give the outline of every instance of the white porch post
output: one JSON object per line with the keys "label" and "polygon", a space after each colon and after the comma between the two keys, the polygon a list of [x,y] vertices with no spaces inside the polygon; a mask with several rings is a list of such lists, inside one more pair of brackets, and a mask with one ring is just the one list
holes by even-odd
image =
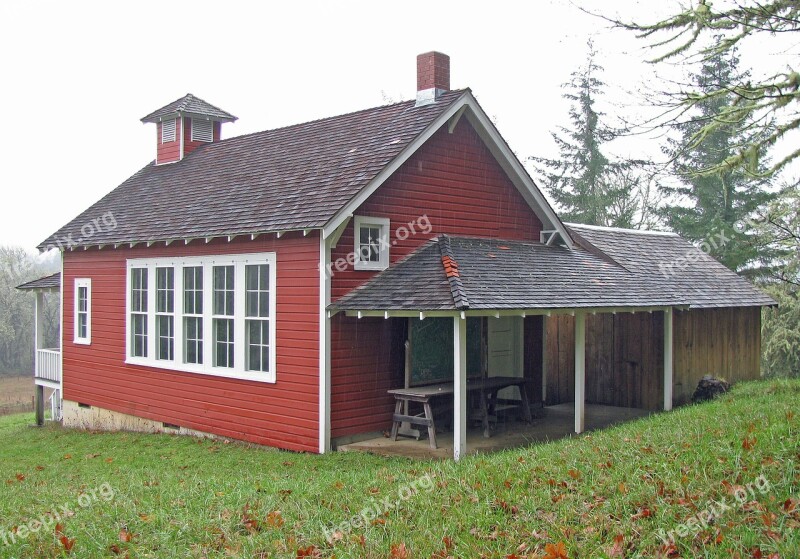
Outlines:
{"label": "white porch post", "polygon": [[456,315],[454,319],[454,440],[453,457],[457,462],[466,452],[467,411],[466,362],[466,319]]}
{"label": "white porch post", "polygon": [[672,409],[673,401],[673,309],[669,308],[664,311],[664,403],[663,401],[664,410],[668,411]]}
{"label": "white porch post", "polygon": [[584,431],[585,404],[585,313],[581,312],[576,312],[575,317],[575,421],[574,430],[578,434]]}

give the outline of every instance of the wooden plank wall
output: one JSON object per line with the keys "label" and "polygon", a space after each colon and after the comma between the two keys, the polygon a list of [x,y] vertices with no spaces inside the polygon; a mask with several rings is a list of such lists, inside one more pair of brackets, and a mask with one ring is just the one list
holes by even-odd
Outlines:
{"label": "wooden plank wall", "polygon": [[674,313],[674,384],[673,401],[677,405],[688,402],[699,380],[705,374],[720,376],[731,382],[760,378],[761,340],[761,307],[742,307],[736,308],[701,309]]}
{"label": "wooden plank wall", "polygon": [[[636,313],[600,314],[587,316],[586,349],[586,398],[588,403],[658,410],[663,404],[663,313]],[[733,382],[760,377],[760,308],[721,308],[674,312],[674,405],[688,402],[697,383],[704,374],[721,376]],[[545,403],[549,405],[574,401],[574,318],[566,314],[547,318],[547,392]]]}
{"label": "wooden plank wall", "polygon": [[[586,398],[588,403],[649,409],[660,408],[663,379],[663,313],[621,313],[588,315],[586,322]],[[574,401],[574,318],[567,315],[549,317],[547,321],[547,405]]]}

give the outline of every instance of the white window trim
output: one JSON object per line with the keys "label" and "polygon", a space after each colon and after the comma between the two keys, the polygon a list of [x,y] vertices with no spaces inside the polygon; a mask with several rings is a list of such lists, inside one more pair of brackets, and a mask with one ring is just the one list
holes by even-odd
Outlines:
{"label": "white window trim", "polygon": [[[74,313],[74,338],[73,340],[75,344],[87,345],[91,344],[91,279],[89,278],[76,278],[74,284],[74,299],[73,303]],[[85,287],[87,291],[87,322],[86,337],[79,337],[78,319],[79,313],[79,301],[78,296],[80,287]]]}
{"label": "white window trim", "polygon": [[[177,132],[177,119],[169,119],[161,122],[161,144],[173,142],[176,140]],[[165,127],[164,125],[169,122],[173,123],[171,138],[165,137]]]}
{"label": "white window trim", "polygon": [[[354,216],[354,251],[355,257],[354,270],[380,271],[389,268],[389,261],[390,243],[389,239],[390,221],[388,218],[383,218],[363,216]],[[364,226],[381,227],[380,250],[380,258],[378,262],[363,262],[360,258],[360,229]]]}
{"label": "white window trim", "polygon": [[[210,143],[213,142],[214,132],[214,122],[209,120],[203,119],[199,119],[191,118],[191,141],[194,141]],[[211,126],[211,138],[207,139],[199,138],[195,136],[195,129],[196,131],[195,122],[210,122]]]}
{"label": "white window trim", "polygon": [[[276,287],[277,277],[275,252],[232,255],[209,255],[205,256],[128,259],[126,269],[126,332],[126,364],[139,365],[176,371],[271,383],[276,382]],[[266,264],[270,265],[270,303],[269,330],[270,355],[269,372],[245,371],[246,354],[245,339],[245,267],[249,265]],[[213,266],[234,265],[235,290],[234,303],[234,368],[213,367]],[[184,363],[183,338],[183,270],[184,266],[203,267],[203,364]],[[174,267],[175,312],[174,329],[174,361],[156,360],[155,309],[155,271],[157,267]],[[147,357],[131,357],[131,268],[146,268],[148,276]]]}

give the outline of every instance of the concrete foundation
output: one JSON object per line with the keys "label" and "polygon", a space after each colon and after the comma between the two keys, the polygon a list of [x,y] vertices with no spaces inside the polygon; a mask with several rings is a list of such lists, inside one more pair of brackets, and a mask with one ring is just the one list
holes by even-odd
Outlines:
{"label": "concrete foundation", "polygon": [[93,406],[85,407],[73,401],[64,400],[62,410],[62,423],[65,427],[79,429],[102,431],[128,431],[148,433],[164,433],[225,440],[223,438],[207,433],[179,426],[177,428],[165,427],[164,423],[104,409]]}

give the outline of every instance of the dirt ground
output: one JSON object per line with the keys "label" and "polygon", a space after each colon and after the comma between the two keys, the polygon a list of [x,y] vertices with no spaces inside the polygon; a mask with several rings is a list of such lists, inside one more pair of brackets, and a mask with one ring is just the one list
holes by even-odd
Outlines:
{"label": "dirt ground", "polygon": [[6,415],[8,414],[33,410],[33,399],[35,395],[35,386],[33,380],[32,375],[24,376],[0,376],[0,415]]}

